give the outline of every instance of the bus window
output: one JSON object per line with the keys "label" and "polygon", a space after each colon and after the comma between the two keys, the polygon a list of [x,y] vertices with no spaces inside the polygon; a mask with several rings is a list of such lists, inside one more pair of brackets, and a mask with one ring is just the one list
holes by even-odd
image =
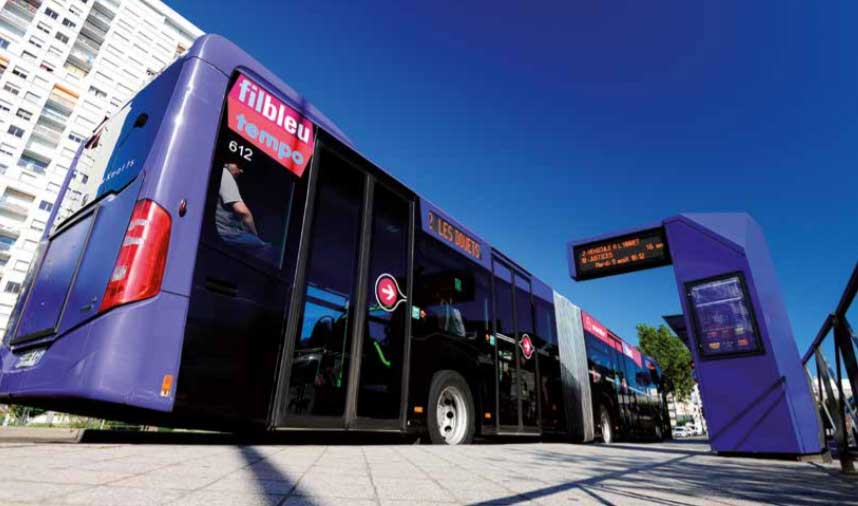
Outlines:
{"label": "bus window", "polygon": [[537,354],[528,350],[529,357],[523,350],[526,345],[523,340],[525,335],[532,338],[534,327],[530,288],[530,281],[516,274],[514,294],[517,316],[518,346],[516,347],[519,359],[519,373],[522,423],[526,426],[534,426],[538,424],[538,391],[536,387],[536,370]]}
{"label": "bus window", "polygon": [[170,66],[127,104],[109,118],[105,117],[87,141],[74,169],[74,173],[59,205],[52,232],[80,210],[109,193],[122,191],[137,175],[142,169],[163,119],[182,68],[181,62]]}
{"label": "bus window", "polygon": [[244,260],[259,261],[279,268],[282,259],[290,206],[297,179],[293,173],[286,170],[272,158],[259,151],[248,157],[245,151],[238,151],[242,141],[235,133],[223,128],[224,138],[220,141],[213,169],[217,184],[217,199],[213,220],[217,236],[221,243]]}
{"label": "bus window", "polygon": [[412,336],[417,337],[425,337],[435,334],[443,334],[454,337],[484,341],[489,331],[489,316],[490,294],[488,274],[480,267],[476,266],[456,252],[428,237],[421,236],[417,242],[415,260],[415,284],[414,297],[415,313],[419,318],[413,323]]}
{"label": "bus window", "polygon": [[536,297],[534,306],[535,322],[534,343],[539,351],[540,391],[542,406],[542,425],[545,430],[554,431],[560,431],[565,430],[565,414],[563,408],[563,396],[558,344],[557,344],[554,308],[553,304]]}

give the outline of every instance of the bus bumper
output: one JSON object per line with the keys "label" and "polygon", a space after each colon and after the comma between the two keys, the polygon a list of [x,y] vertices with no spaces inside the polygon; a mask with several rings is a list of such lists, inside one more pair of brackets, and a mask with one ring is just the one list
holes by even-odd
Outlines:
{"label": "bus bumper", "polygon": [[51,399],[63,400],[62,407],[73,406],[75,400],[104,402],[163,412],[171,411],[174,403],[188,302],[186,297],[164,292],[152,298],[116,308],[60,336],[48,344],[42,357],[33,366],[21,367],[21,357],[28,351],[38,349],[39,345],[13,352],[8,346],[0,347],[0,401],[26,404],[30,400],[49,408]]}

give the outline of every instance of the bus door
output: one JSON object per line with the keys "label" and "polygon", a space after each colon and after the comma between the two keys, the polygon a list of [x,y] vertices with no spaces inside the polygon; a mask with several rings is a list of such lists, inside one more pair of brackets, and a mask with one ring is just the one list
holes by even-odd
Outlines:
{"label": "bus door", "polygon": [[528,277],[497,257],[493,257],[494,292],[494,312],[497,373],[498,433],[538,432],[538,396],[536,372],[536,355],[530,335],[533,327],[530,282]]}
{"label": "bus door", "polygon": [[311,190],[302,237],[296,285],[302,287],[293,295],[288,316],[284,352],[281,362],[278,391],[274,406],[274,426],[316,427],[401,428],[404,422],[403,402],[407,331],[410,324],[410,270],[414,202],[374,179],[353,157],[321,143],[311,173]]}
{"label": "bus door", "polygon": [[634,370],[630,371],[628,365],[629,361],[624,354],[622,350],[623,343],[619,341],[615,341],[615,355],[618,386],[618,393],[619,409],[621,418],[620,422],[622,433],[627,436],[633,432],[638,422],[638,412],[637,401],[634,391],[635,386],[633,374]]}

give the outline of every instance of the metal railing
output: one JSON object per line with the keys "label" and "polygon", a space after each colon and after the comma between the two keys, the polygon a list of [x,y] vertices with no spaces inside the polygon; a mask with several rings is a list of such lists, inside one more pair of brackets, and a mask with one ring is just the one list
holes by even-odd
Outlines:
{"label": "metal railing", "polygon": [[[827,316],[802,361],[811,381],[816,383],[816,401],[820,416],[825,443],[833,445],[832,452],[840,460],[842,472],[852,474],[856,474],[855,462],[858,451],[858,417],[856,413],[855,395],[858,387],[858,360],[855,355],[858,341],[846,315],[858,293],[858,263],[856,265],[834,312]],[[822,350],[822,345],[833,330],[834,359],[835,367],[830,366]],[[811,359],[815,359],[816,378],[810,373],[809,364]],[[846,398],[843,380],[848,381],[852,397]]]}

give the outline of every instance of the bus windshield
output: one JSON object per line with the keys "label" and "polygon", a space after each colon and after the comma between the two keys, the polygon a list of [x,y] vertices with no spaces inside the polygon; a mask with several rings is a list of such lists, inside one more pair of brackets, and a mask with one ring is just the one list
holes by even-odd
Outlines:
{"label": "bus windshield", "polygon": [[182,66],[178,62],[168,68],[121,109],[98,125],[92,135],[86,142],[76,164],[71,168],[74,172],[60,201],[52,233],[71,217],[106,194],[120,191],[140,173],[166,110]]}

